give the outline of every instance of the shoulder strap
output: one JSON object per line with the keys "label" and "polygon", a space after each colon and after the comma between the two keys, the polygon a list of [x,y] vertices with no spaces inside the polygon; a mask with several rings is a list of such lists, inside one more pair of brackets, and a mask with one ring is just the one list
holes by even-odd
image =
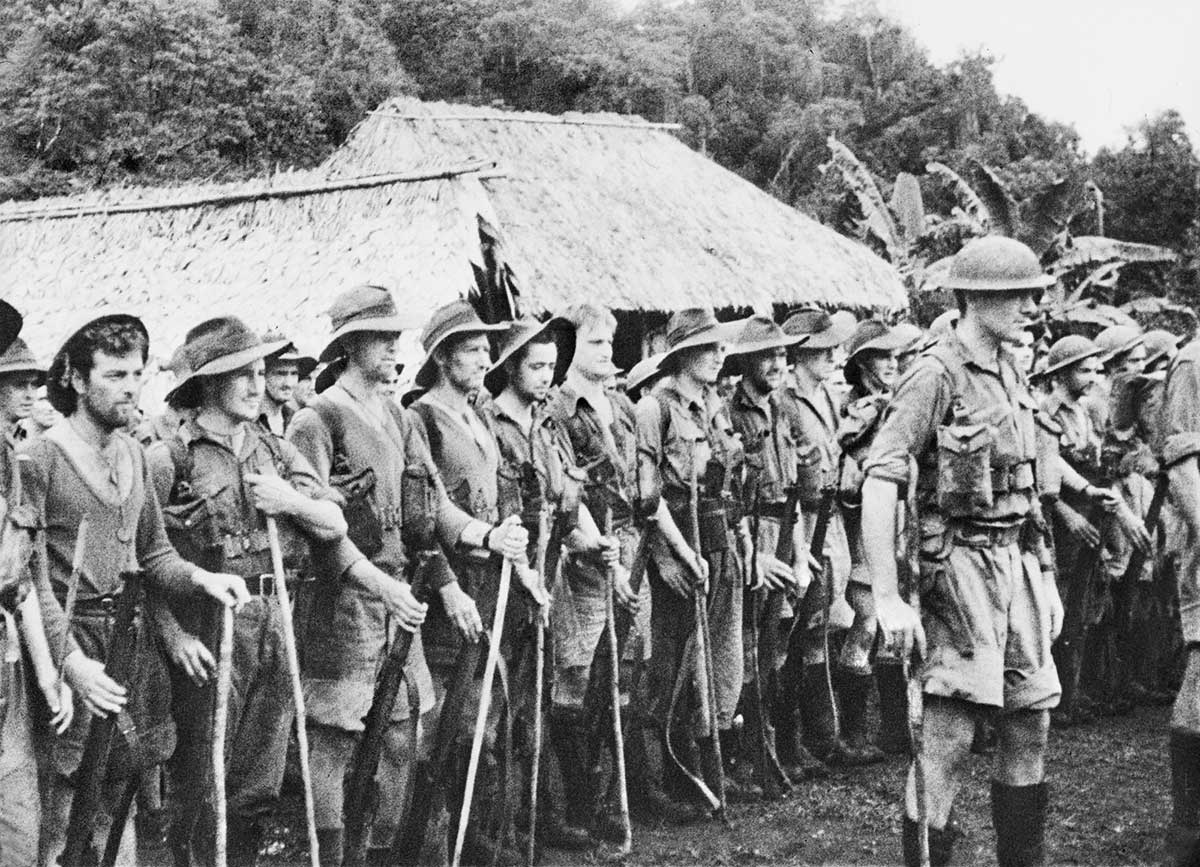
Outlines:
{"label": "shoulder strap", "polygon": [[193,472],[194,464],[190,444],[186,444],[175,434],[162,439],[162,442],[167,449],[173,466],[173,478],[170,499],[175,500],[180,485],[185,482],[190,484]]}
{"label": "shoulder strap", "polygon": [[669,423],[671,414],[670,407],[670,400],[661,389],[655,389],[652,392],[659,406],[660,414],[660,443],[665,442],[669,427]]}
{"label": "shoulder strap", "polygon": [[953,407],[968,390],[966,372],[965,368],[959,356],[940,342],[935,344],[924,352],[922,355],[935,359],[950,376],[952,384],[952,392],[951,405],[948,411],[948,415],[953,412]]}
{"label": "shoulder strap", "polygon": [[418,400],[411,404],[408,409],[416,415],[422,423],[432,456],[436,465],[437,456],[441,451],[441,434],[440,427],[431,416],[433,410],[432,406],[424,401]]}

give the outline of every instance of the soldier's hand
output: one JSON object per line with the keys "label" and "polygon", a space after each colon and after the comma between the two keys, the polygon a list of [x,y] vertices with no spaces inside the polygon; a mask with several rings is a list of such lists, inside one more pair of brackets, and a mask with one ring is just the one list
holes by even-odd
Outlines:
{"label": "soldier's hand", "polygon": [[614,569],[613,576],[613,585],[615,600],[618,605],[631,614],[636,614],[640,607],[640,599],[632,588],[630,580],[630,572],[618,564]]}
{"label": "soldier's hand", "polygon": [[198,568],[193,574],[193,582],[200,589],[226,607],[233,607],[235,611],[240,611],[243,606],[250,602],[251,598],[243,578],[237,575],[218,573],[212,573]]}
{"label": "soldier's hand", "polygon": [[879,629],[882,635],[884,645],[901,659],[908,659],[914,649],[922,660],[926,653],[926,636],[917,612],[896,593],[883,596],[876,597],[876,615]]}
{"label": "soldier's hand", "polygon": [[304,497],[291,484],[279,476],[251,473],[247,473],[243,476],[249,485],[255,508],[270,516],[288,515],[295,512],[297,504]]}
{"label": "soldier's hand", "polygon": [[1069,533],[1076,542],[1091,548],[1097,548],[1100,543],[1100,535],[1098,529],[1089,521],[1073,509],[1060,502],[1059,514]]}
{"label": "soldier's hand", "polygon": [[428,610],[428,605],[417,600],[408,583],[388,578],[383,584],[383,602],[389,613],[397,618],[402,629],[409,632],[415,632],[424,623]]}
{"label": "soldier's hand", "polygon": [[691,598],[697,584],[703,585],[707,582],[708,569],[707,562],[689,549],[680,553],[679,558],[683,565],[683,569],[670,568],[662,570],[662,579],[671,591],[683,598]]}
{"label": "soldier's hand", "polygon": [[483,624],[475,602],[469,595],[465,593],[457,583],[452,583],[444,586],[439,591],[447,616],[463,635],[466,641],[473,643],[478,641],[483,631]]}
{"label": "soldier's hand", "polygon": [[68,656],[64,663],[64,675],[87,709],[92,715],[101,717],[120,712],[125,706],[128,700],[128,694],[126,689],[106,674],[102,663],[87,656],[80,651],[75,651]]}
{"label": "soldier's hand", "polygon": [[189,678],[198,686],[205,685],[216,672],[216,662],[210,651],[199,638],[181,629],[178,634],[166,642],[166,652],[171,661],[186,673]]}
{"label": "soldier's hand", "polygon": [[526,554],[529,539],[528,532],[521,523],[518,516],[512,515],[500,524],[494,527],[488,538],[488,546],[490,550],[511,561],[516,561]]}
{"label": "soldier's hand", "polygon": [[53,672],[49,673],[55,676],[49,678],[46,682],[39,683],[39,687],[51,713],[50,724],[56,734],[61,735],[70,727],[74,717],[74,694],[70,686]]}
{"label": "soldier's hand", "polygon": [[1151,536],[1144,524],[1132,511],[1123,499],[1118,502],[1115,512],[1115,516],[1129,542],[1137,548],[1140,553],[1149,554],[1153,545]]}
{"label": "soldier's hand", "polygon": [[797,583],[796,577],[791,567],[769,554],[759,554],[757,558],[757,565],[758,585],[751,589],[757,589],[765,584],[770,590],[784,591],[795,587]]}
{"label": "soldier's hand", "polygon": [[619,564],[620,560],[621,549],[619,540],[614,536],[600,536],[597,549],[605,566],[611,569]]}
{"label": "soldier's hand", "polygon": [[1121,500],[1118,494],[1110,488],[1104,488],[1092,487],[1090,491],[1093,499],[1106,510],[1111,512],[1116,509]]}

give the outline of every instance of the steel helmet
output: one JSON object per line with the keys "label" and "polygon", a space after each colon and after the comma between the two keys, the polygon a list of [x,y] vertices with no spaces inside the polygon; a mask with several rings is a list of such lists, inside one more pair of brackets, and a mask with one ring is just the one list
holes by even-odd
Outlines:
{"label": "steel helmet", "polygon": [[1144,344],[1147,351],[1146,366],[1150,365],[1165,357],[1169,360],[1174,358],[1182,341],[1180,337],[1164,329],[1155,329],[1147,332],[1144,336]]}
{"label": "steel helmet", "polygon": [[1128,352],[1144,341],[1144,336],[1140,329],[1134,326],[1122,325],[1113,325],[1101,331],[1097,336],[1094,341],[1104,355],[1103,361],[1105,365],[1115,358]]}
{"label": "steel helmet", "polygon": [[1068,335],[1055,342],[1049,351],[1047,358],[1047,367],[1038,375],[1047,376],[1066,369],[1083,360],[1103,354],[1104,350],[1099,347],[1091,340],[1081,335]]}
{"label": "steel helmet", "polygon": [[1055,279],[1044,272],[1037,256],[1027,245],[1013,239],[1001,236],[990,236],[969,241],[953,258],[948,275],[942,283],[942,288],[981,292],[1043,289],[1055,284]]}

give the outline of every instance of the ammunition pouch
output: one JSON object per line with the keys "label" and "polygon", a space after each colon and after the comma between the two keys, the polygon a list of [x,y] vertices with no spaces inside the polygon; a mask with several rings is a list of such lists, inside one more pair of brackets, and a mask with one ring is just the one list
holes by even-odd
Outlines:
{"label": "ammunition pouch", "polygon": [[995,435],[990,426],[982,424],[948,424],[939,427],[937,433],[938,474],[937,489],[938,510],[947,517],[971,517],[989,509],[994,505],[992,458],[995,446]]}
{"label": "ammunition pouch", "polygon": [[370,466],[354,472],[336,462],[328,482],[343,498],[342,511],[348,526],[348,538],[368,560],[379,554],[383,547],[383,525],[375,510],[372,499],[376,484],[376,475]]}
{"label": "ammunition pouch", "polygon": [[422,464],[409,464],[404,469],[401,480],[402,520],[401,524],[404,544],[407,550],[422,550],[434,547],[435,543],[437,507],[435,482],[429,468]]}
{"label": "ammunition pouch", "polygon": [[164,524],[169,539],[182,558],[209,571],[221,572],[227,552],[226,539],[221,532],[210,498],[195,498],[165,505],[162,509]]}
{"label": "ammunition pouch", "polygon": [[728,519],[724,501],[717,498],[701,498],[699,503],[698,518],[701,553],[706,555],[727,551],[729,546]]}
{"label": "ammunition pouch", "polygon": [[803,508],[810,511],[819,507],[823,488],[826,483],[821,451],[817,446],[811,444],[797,449],[796,460],[796,486],[799,493],[799,502]]}
{"label": "ammunition pouch", "polygon": [[422,601],[433,591],[454,582],[456,578],[443,551],[439,548],[427,548],[416,552],[409,565],[409,581],[415,595]]}

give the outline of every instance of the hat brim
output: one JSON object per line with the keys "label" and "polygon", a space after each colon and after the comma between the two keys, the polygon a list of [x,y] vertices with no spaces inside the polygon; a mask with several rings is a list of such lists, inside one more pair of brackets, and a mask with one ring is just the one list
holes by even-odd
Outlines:
{"label": "hat brim", "polygon": [[67,375],[68,351],[69,347],[80,338],[83,332],[94,326],[112,324],[127,324],[138,328],[149,347],[149,337],[148,330],[141,319],[131,314],[118,313],[100,316],[88,321],[78,328],[67,338],[56,352],[46,375],[47,399],[58,412],[68,415],[74,412],[76,399]]}
{"label": "hat brim", "polygon": [[336,330],[325,347],[318,356],[318,362],[327,363],[344,354],[344,349],[341,344],[342,338],[352,333],[371,332],[377,332],[393,334],[399,334],[412,329],[413,325],[412,321],[401,316],[389,316],[355,320]]}
{"label": "hat brim", "polygon": [[299,379],[303,380],[309,378],[319,364],[318,360],[314,357],[310,356],[300,356],[297,358],[298,374]]}
{"label": "hat brim", "polygon": [[993,281],[981,280],[959,279],[952,283],[949,277],[939,283],[939,288],[946,290],[957,290],[973,292],[1005,292],[1026,291],[1049,288],[1056,285],[1057,281],[1055,277],[1046,274],[1042,274],[1035,277],[1031,277],[1020,280],[1007,281],[1001,284]]}
{"label": "hat brim", "polygon": [[785,335],[785,337],[739,343],[730,347],[728,356],[739,356],[780,349],[785,349],[805,345],[810,339],[812,335]]}
{"label": "hat brim", "polygon": [[878,337],[868,341],[856,349],[849,357],[854,358],[867,351],[898,352],[914,343],[905,334],[898,335],[890,331]]}
{"label": "hat brim", "polygon": [[519,351],[548,330],[553,320],[549,320],[535,329],[531,329],[527,335],[512,345],[507,347],[497,357],[485,375],[484,380],[485,388],[494,395],[500,393],[506,385],[506,377],[504,369],[505,362]]}
{"label": "hat brim", "polygon": [[1089,358],[1104,356],[1104,351],[1098,347],[1094,347],[1086,352],[1077,355],[1060,361],[1055,364],[1037,372],[1034,376],[1042,378],[1051,376],[1076,364]]}
{"label": "hat brim", "polygon": [[39,387],[45,383],[46,379],[46,370],[34,364],[19,363],[9,364],[0,364],[0,376],[4,376],[9,374],[28,373],[33,373],[36,377],[35,385]]}
{"label": "hat brim", "polygon": [[1109,351],[1099,350],[1104,364],[1108,364],[1113,359],[1130,351],[1139,345],[1144,344],[1144,335],[1139,334],[1125,343]]}
{"label": "hat brim", "polygon": [[349,359],[343,356],[328,363],[317,376],[314,383],[314,393],[320,394],[336,383],[345,370]]}
{"label": "hat brim", "polygon": [[[215,359],[191,372],[166,395],[166,401],[175,405],[186,406],[195,404],[190,392],[194,391],[193,383],[204,377],[215,376],[238,370],[256,361],[267,358],[289,344],[286,340],[260,344]],[[181,396],[185,399],[185,403],[179,403]]]}
{"label": "hat brim", "polygon": [[430,389],[436,381],[436,366],[432,358],[437,350],[449,339],[455,336],[467,334],[484,334],[508,328],[508,323],[489,324],[476,322],[452,328],[443,333],[434,344],[430,346],[422,363],[414,379],[414,387],[422,389]]}
{"label": "hat brim", "polygon": [[848,323],[844,324],[834,321],[829,327],[819,332],[810,333],[806,335],[809,339],[803,346],[799,347],[803,350],[825,350],[835,348],[841,345],[851,336],[854,326]]}

